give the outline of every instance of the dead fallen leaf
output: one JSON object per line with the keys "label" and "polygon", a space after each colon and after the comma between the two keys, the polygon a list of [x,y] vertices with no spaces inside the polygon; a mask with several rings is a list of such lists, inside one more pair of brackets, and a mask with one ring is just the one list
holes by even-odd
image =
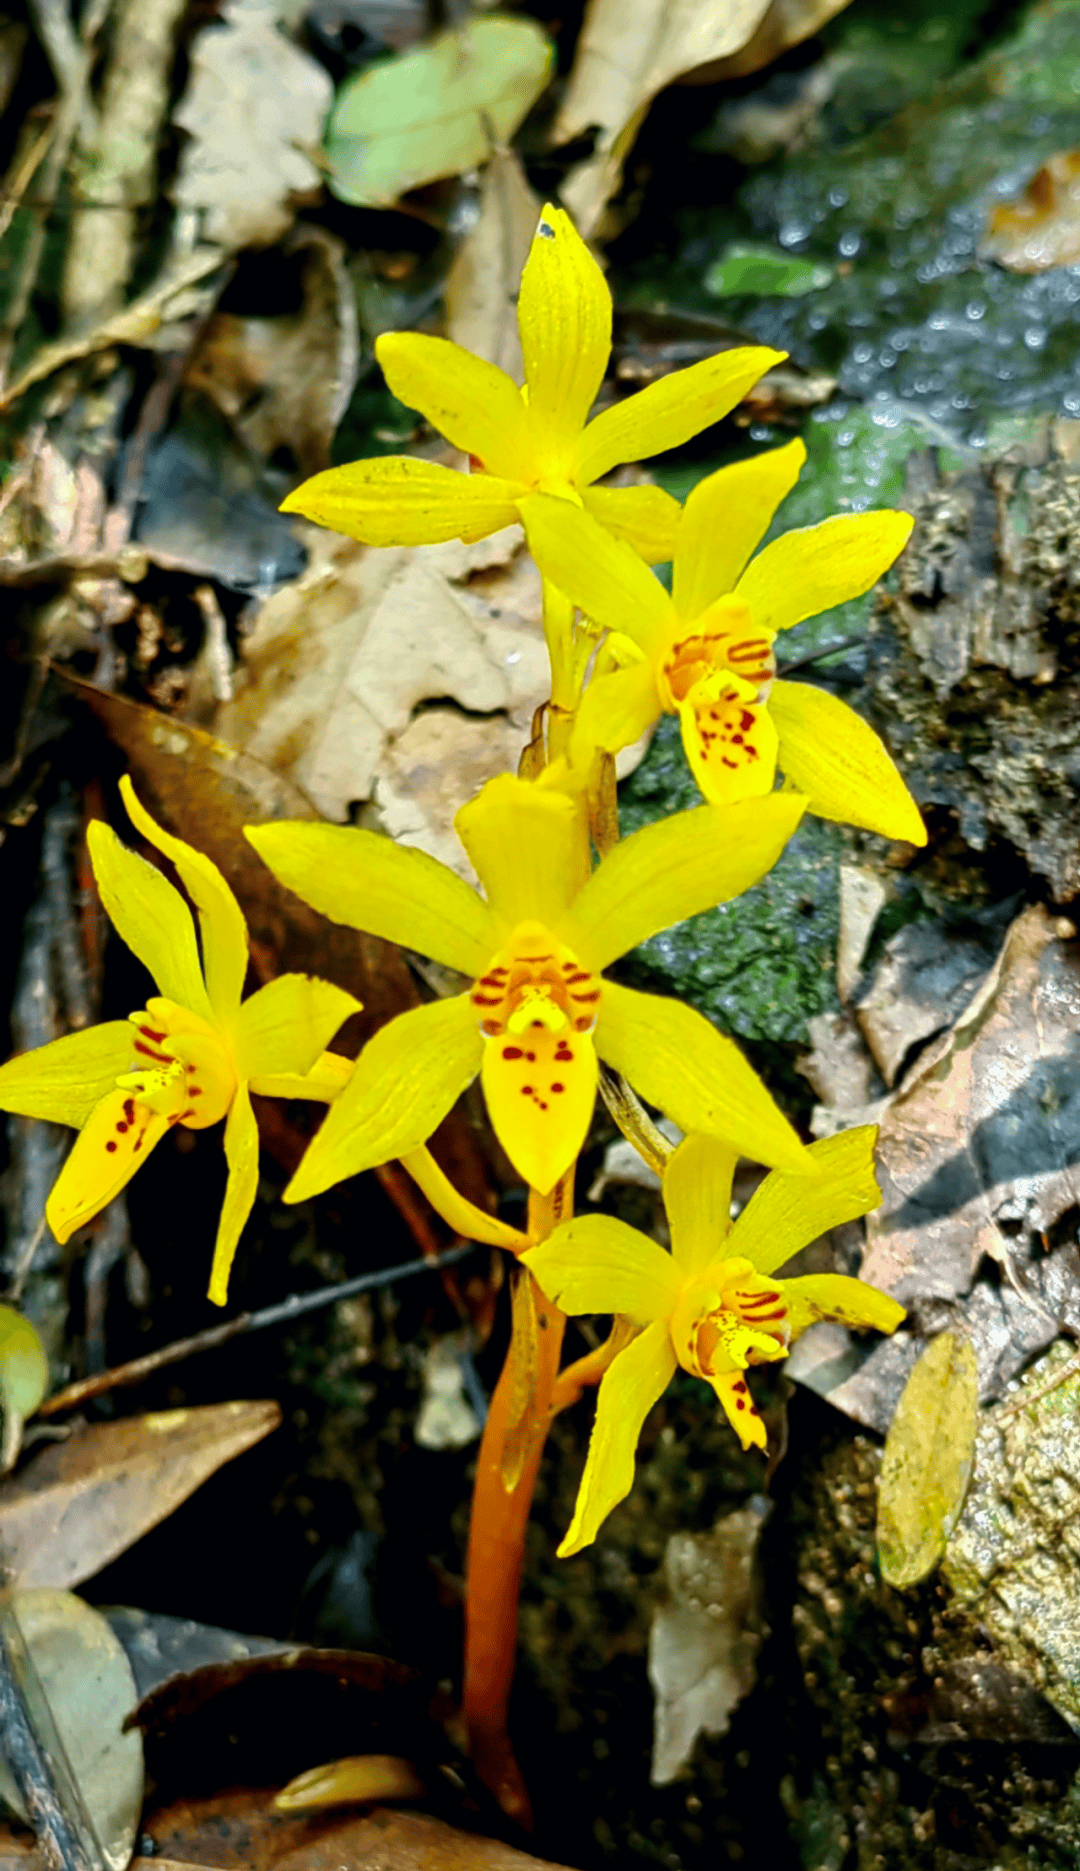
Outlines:
{"label": "dead fallen leaf", "polygon": [[542,207],[529,185],[520,161],[512,149],[495,150],[482,176],[478,219],[463,240],[446,280],[445,297],[448,336],[455,342],[499,367],[521,384],[524,372],[517,313],[518,287]]}
{"label": "dead fallen leaf", "polygon": [[347,80],[338,93],[326,133],[326,151],[334,190],[344,201],[376,207],[390,207],[406,192],[438,178],[460,174],[488,159],[494,145],[506,145],[551,77],[553,45],[538,25],[528,18],[491,15],[474,19]]}
{"label": "dead fallen leaf", "polygon": [[978,1368],[972,1345],[952,1332],[944,1332],[932,1339],[909,1375],[887,1435],[879,1480],[876,1537],[883,1578],[894,1588],[907,1588],[919,1583],[934,1569],[958,1520],[972,1471],[978,1413]]}
{"label": "dead fallen leaf", "polygon": [[[141,1736],[123,1732],[123,1724],[137,1697],[129,1659],[103,1615],[67,1591],[39,1588],[14,1592],[8,1610],[16,1621],[80,1797],[110,1871],[125,1871],[136,1839],[143,1798],[143,1757]],[[0,1753],[0,1796],[24,1821],[28,1817],[11,1772]]]}
{"label": "dead fallen leaf", "polygon": [[895,1084],[914,1048],[943,1030],[963,1011],[988,973],[994,959],[993,932],[954,928],[942,923],[910,923],[888,941],[869,990],[856,1002],[855,1016],[887,1085]]}
{"label": "dead fallen leaf", "polygon": [[277,1428],[282,1414],[276,1402],[235,1402],[150,1415],[83,1427],[64,1442],[39,1451],[15,1477],[0,1482],[0,1538],[18,1587],[51,1586],[66,1589],[93,1575],[169,1514],[214,1472]]}
{"label": "dead fallen leaf", "polygon": [[306,476],[330,466],[330,443],[355,387],[359,358],[358,328],[355,295],[344,266],[341,243],[321,229],[302,227],[285,244],[287,253],[303,253],[302,304],[299,312],[266,318],[216,311],[205,324],[185,373],[185,384],[203,391],[230,421],[236,432],[260,459],[269,459],[285,448]]}
{"label": "dead fallen leaf", "polygon": [[203,27],[189,49],[190,78],[173,120],[191,139],[182,152],[172,194],[179,208],[201,211],[205,237],[230,251],[273,243],[287,231],[294,217],[289,198],[321,189],[322,176],[313,158],[334,93],[326,70],[290,41],[276,22],[283,8],[266,7],[261,0],[226,0],[220,20]]}
{"label": "dead fallen leaf", "polygon": [[765,14],[770,0],[731,0],[719,8],[713,0],[590,0],[578,40],[574,63],[552,135],[556,144],[566,143],[592,129],[600,129],[593,155],[570,172],[560,191],[584,238],[595,233],[607,202],[620,184],[622,165],[652,99],[675,78],[711,60],[729,55],[745,44]]}
{"label": "dead fallen leaf", "polygon": [[[235,700],[218,715],[217,726],[226,739],[288,775],[329,819],[347,820],[354,805],[374,798],[378,776],[393,773],[386,754],[409,728],[416,709],[437,699],[456,706],[438,711],[425,708],[423,722],[447,715],[475,748],[476,784],[515,762],[534,710],[549,692],[538,577],[516,526],[470,547],[459,544],[373,551],[313,527],[308,535],[312,561],[303,577],[273,594],[263,606],[246,640]],[[449,768],[450,816],[470,793],[469,783]],[[456,740],[454,760],[465,751]]]}
{"label": "dead fallen leaf", "polygon": [[502,1842],[461,1831],[430,1815],[379,1808],[367,1814],[339,1818],[274,1813],[268,1796],[241,1792],[202,1801],[179,1801],[146,1816],[143,1830],[155,1841],[154,1857],[134,1860],[130,1871],[170,1871],[181,1865],[205,1866],[210,1871],[571,1871],[570,1867],[539,1860]]}
{"label": "dead fallen leaf", "polygon": [[842,864],[839,869],[840,926],[838,935],[836,968],[837,988],[841,1003],[845,1005],[850,1001],[858,984],[873,929],[889,895],[887,884],[876,871],[860,865]]}
{"label": "dead fallen leaf", "polygon": [[745,1507],[721,1517],[707,1534],[676,1533],[668,1539],[663,1565],[670,1600],[655,1611],[650,1633],[648,1671],[656,1699],[651,1780],[654,1785],[669,1785],[688,1761],[699,1734],[716,1736],[727,1732],[731,1712],[754,1684],[756,1656],[764,1634],[753,1562],[757,1544],[771,1505],[759,1495]]}
{"label": "dead fallen leaf", "polygon": [[770,0],[770,4],[750,38],[734,53],[711,61],[693,73],[687,81],[701,84],[723,82],[748,76],[764,68],[790,49],[816,34],[823,25],[849,4],[851,0]]}
{"label": "dead fallen leaf", "polygon": [[1027,184],[1021,195],[1011,202],[998,203],[990,212],[987,235],[980,248],[980,258],[994,260],[1010,270],[1030,274],[1080,262],[1080,150],[1053,154]]}
{"label": "dead fallen leaf", "polygon": [[275,1811],[297,1812],[347,1804],[369,1804],[423,1798],[426,1787],[411,1762],[400,1757],[382,1754],[368,1754],[340,1759],[309,1770],[288,1783],[274,1800]]}

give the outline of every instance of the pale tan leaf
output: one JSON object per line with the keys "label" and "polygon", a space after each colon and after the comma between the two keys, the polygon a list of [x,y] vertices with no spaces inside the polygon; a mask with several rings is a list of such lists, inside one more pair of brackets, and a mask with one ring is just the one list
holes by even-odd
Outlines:
{"label": "pale tan leaf", "polygon": [[[125,1871],[135,1842],[143,1799],[143,1749],[141,1733],[123,1733],[123,1724],[138,1698],[129,1658],[103,1615],[69,1592],[41,1588],[15,1592],[10,1606],[60,1740],[78,1792],[110,1871]],[[28,1816],[11,1772],[0,1753],[0,1797],[25,1820]]]}
{"label": "pale tan leaf", "polygon": [[496,150],[483,175],[479,218],[462,243],[447,277],[445,293],[448,335],[455,342],[501,368],[520,385],[524,374],[517,314],[518,286],[539,218],[541,203],[531,190],[518,157],[512,150]]}
{"label": "pale tan leaf", "polygon": [[712,83],[741,78],[764,68],[788,50],[818,32],[825,23],[850,4],[850,0],[772,0],[766,12],[752,35],[740,49],[725,57],[719,57],[694,74],[694,82]]}
{"label": "pale tan leaf", "polygon": [[17,1476],[0,1483],[0,1546],[5,1547],[16,1585],[68,1588],[93,1575],[166,1517],[217,1469],[277,1428],[282,1416],[276,1401],[245,1401],[158,1413],[79,1429],[66,1441],[36,1453]]}
{"label": "pale tan leaf", "polygon": [[883,1577],[896,1588],[915,1585],[933,1570],[957,1521],[972,1470],[978,1410],[978,1370],[974,1352],[967,1340],[947,1331],[934,1338],[916,1364],[902,1394],[886,1440],[879,1485],[877,1541]]}
{"label": "pale tan leaf", "polygon": [[1054,153],[1033,176],[1017,199],[995,205],[990,212],[987,236],[980,248],[980,258],[994,260],[1009,270],[1029,274],[1076,264],[1080,257],[1080,150]]}

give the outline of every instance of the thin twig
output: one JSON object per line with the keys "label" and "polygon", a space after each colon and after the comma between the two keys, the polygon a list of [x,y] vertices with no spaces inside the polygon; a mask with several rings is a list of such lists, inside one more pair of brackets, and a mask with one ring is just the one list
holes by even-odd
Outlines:
{"label": "thin twig", "polygon": [[67,1385],[44,1402],[36,1413],[42,1418],[58,1414],[113,1389],[136,1384],[166,1366],[220,1346],[236,1336],[294,1321],[301,1316],[361,1293],[458,1262],[473,1251],[474,1243],[467,1243],[432,1258],[425,1257],[363,1275],[305,1294],[299,1294],[254,1313],[246,1312],[207,1330],[173,1343],[143,1357]]}
{"label": "thin twig", "polygon": [[1063,1364],[1046,1380],[1032,1391],[1022,1394],[1013,1400],[998,1406],[993,1413],[994,1421],[1015,1414],[1036,1404],[1064,1382],[1080,1373],[1080,1352]]}
{"label": "thin twig", "polygon": [[777,672],[780,677],[785,678],[792,672],[839,654],[849,649],[864,646],[867,640],[865,634],[849,637],[790,661],[778,664]]}
{"label": "thin twig", "polygon": [[27,195],[28,188],[38,167],[46,153],[53,134],[53,127],[50,121],[39,134],[23,157],[11,178],[9,187],[0,195],[0,239],[5,235],[19,207],[25,200],[28,206],[35,207],[39,205],[38,199]]}

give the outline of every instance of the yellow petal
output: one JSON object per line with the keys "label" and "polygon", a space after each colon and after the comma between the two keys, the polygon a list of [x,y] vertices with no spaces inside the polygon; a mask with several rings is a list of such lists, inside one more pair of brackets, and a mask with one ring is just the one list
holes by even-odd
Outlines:
{"label": "yellow petal", "polygon": [[530,482],[533,477],[532,453],[525,405],[518,388],[503,370],[446,339],[408,332],[386,332],[375,341],[376,356],[390,391],[409,408],[417,410],[458,449],[480,460],[489,475]]}
{"label": "yellow petal", "polygon": [[439,861],[425,853],[395,844],[390,838],[366,830],[304,822],[281,822],[244,828],[246,837],[279,881],[333,921],[357,928],[419,951],[472,977],[482,972],[499,940],[488,911],[474,890]]}
{"label": "yellow petal", "polygon": [[57,1241],[63,1245],[75,1230],[96,1215],[123,1189],[170,1126],[170,1120],[136,1103],[128,1091],[117,1087],[103,1097],[90,1115],[75,1142],[46,1202],[46,1219]]}
{"label": "yellow petal", "polygon": [[548,1239],[522,1255],[545,1295],[568,1314],[615,1313],[625,1315],[641,1326],[669,1317],[684,1283],[671,1255],[642,1233],[617,1219],[603,1214],[580,1217],[557,1227]]}
{"label": "yellow petal", "polygon": [[354,1062],[349,1058],[330,1052],[324,1052],[309,1072],[304,1074],[288,1073],[274,1073],[253,1075],[249,1082],[251,1091],[260,1096],[331,1102],[338,1096],[351,1077]]}
{"label": "yellow petal", "polygon": [[574,1162],[585,1141],[593,1113],[597,1082],[597,1060],[591,1035],[567,1029],[557,1033],[536,1022],[517,1035],[508,1032],[485,1040],[481,1083],[494,1131],[516,1169],[529,1186],[546,1195]]}
{"label": "yellow petal", "polygon": [[242,1232],[250,1214],[257,1190],[259,1165],[259,1136],[246,1085],[242,1083],[238,1086],[226,1119],[224,1141],[228,1172],[225,1194],[215,1246],[207,1297],[215,1304],[224,1305],[227,1301],[229,1275]]}
{"label": "yellow petal", "polygon": [[767,1446],[767,1435],[764,1424],[758,1412],[741,1371],[736,1370],[711,1377],[709,1381],[741,1443],[744,1450],[756,1445],[764,1450]]}
{"label": "yellow petal", "polygon": [[310,1071],[341,1024],[362,1005],[350,993],[324,980],[300,974],[286,974],[265,985],[243,1003],[236,1022],[236,1049],[239,1071],[243,1078],[282,1073],[303,1075]]}
{"label": "yellow petal", "polygon": [[788,1321],[793,1341],[812,1323],[821,1320],[837,1321],[856,1329],[873,1328],[890,1334],[906,1316],[905,1309],[899,1302],[863,1281],[848,1276],[819,1274],[778,1282],[788,1313]]}
{"label": "yellow petal", "polygon": [[403,1155],[425,1143],[481,1066],[482,1042],[467,994],[414,1008],[390,1020],[365,1047],[345,1088],[330,1107],[326,1120],[307,1151],[283,1198],[290,1203],[303,1200],[350,1176]]}
{"label": "yellow petal", "polygon": [[625,541],[650,566],[671,560],[674,551],[681,510],[677,501],[664,490],[656,486],[643,485],[624,488],[588,487],[582,490],[583,507],[615,538]]}
{"label": "yellow petal", "polygon": [[[588,872],[588,831],[583,806],[568,793],[503,774],[486,783],[478,795],[459,810],[453,823],[482,884],[491,913],[499,927],[499,941],[521,921],[536,921],[552,928]],[[490,959],[497,942],[490,945],[483,965]],[[423,946],[414,939],[410,946]]]}
{"label": "yellow petal", "polygon": [[131,820],[146,839],[173,862],[185,889],[198,910],[202,936],[203,968],[210,1004],[219,1016],[227,1015],[238,1006],[248,963],[248,941],[245,921],[236,898],[217,866],[206,855],[160,828],[138,800],[127,774],[120,780],[120,790]]}
{"label": "yellow petal", "polygon": [[103,906],[122,939],[149,971],[163,995],[209,1020],[213,1015],[200,964],[192,915],[180,894],[155,867],[124,846],[106,823],[94,820],[88,827],[87,843]]}
{"label": "yellow petal", "polygon": [[599,1056],[624,1075],[646,1101],[657,1106],[686,1132],[697,1130],[719,1138],[750,1158],[812,1177],[816,1170],[811,1156],[731,1040],[721,1035],[703,1016],[681,1002],[640,992],[606,981],[595,1035]]}
{"label": "yellow petal", "polygon": [[676,622],[669,595],[629,545],[611,537],[589,513],[551,495],[536,494],[522,500],[520,510],[530,548],[544,577],[552,582],[599,626],[625,633],[649,653]]}
{"label": "yellow petal", "polygon": [[776,681],[768,705],[779,736],[778,762],[783,772],[808,799],[808,809],[819,816],[857,826],[921,846],[928,842],[925,827],[917,806],[884,745],[873,729],[842,700],[806,683]]}
{"label": "yellow petal", "polygon": [[613,753],[633,744],[664,710],[657,686],[653,660],[642,660],[593,678],[585,692],[576,715],[571,735],[571,760],[576,769],[587,771],[594,751],[598,748]]}
{"label": "yellow petal", "polygon": [[760,800],[771,792],[775,778],[778,750],[778,733],[766,706],[742,700],[733,684],[721,688],[723,677],[719,675],[696,685],[693,693],[678,709],[684,750],[694,778],[705,797],[716,804],[732,804],[741,799]]}
{"label": "yellow petal", "polygon": [[726,1245],[726,1253],[746,1257],[761,1274],[772,1274],[801,1249],[832,1228],[876,1209],[882,1199],[874,1174],[875,1126],[866,1126],[847,1130],[811,1145],[805,1154],[811,1175],[778,1171],[766,1178],[735,1222]]}
{"label": "yellow petal", "polygon": [[590,971],[598,974],[619,956],[657,932],[747,890],[773,866],[797,826],[806,802],[795,793],[774,793],[767,798],[729,806],[701,806],[646,826],[619,842],[596,869],[556,931]]}
{"label": "yellow petal", "polygon": [[572,1523],[557,1552],[560,1557],[570,1556],[591,1543],[609,1512],[631,1491],[634,1482],[636,1448],[647,1413],[665,1390],[676,1369],[676,1360],[665,1320],[651,1325],[618,1354],[602,1379],[598,1393],[596,1417]]}
{"label": "yellow petal", "polygon": [[504,1248],[517,1254],[528,1245],[528,1236],[481,1209],[461,1194],[450,1181],[425,1145],[402,1156],[402,1163],[436,1211],[453,1230],[467,1239]]}
{"label": "yellow petal", "polygon": [[611,297],[602,272],[565,212],[548,205],[544,208],[521,279],[518,314],[528,393],[529,416],[539,455],[546,457],[545,472],[571,474],[576,442],[602,383],[611,347]]}
{"label": "yellow petal", "polygon": [[135,1034],[127,1020],[107,1022],[66,1036],[15,1057],[0,1068],[0,1109],[81,1128],[101,1099],[114,1088],[117,1077],[131,1069]]}
{"label": "yellow petal", "polygon": [[700,1273],[720,1252],[731,1225],[730,1215],[732,1183],[738,1155],[731,1145],[701,1133],[692,1133],[683,1140],[669,1160],[663,1173],[663,1198],[670,1225],[673,1255],[684,1275]]}
{"label": "yellow petal", "polygon": [[675,371],[601,413],[588,425],[578,447],[576,480],[584,485],[600,478],[618,464],[643,460],[677,447],[728,414],[765,372],[782,360],[787,354],[760,347],[742,347],[717,354],[685,369]]}
{"label": "yellow petal", "polygon": [[774,633],[868,591],[903,550],[914,522],[906,513],[877,511],[864,514],[835,516],[815,526],[790,531],[764,547],[739,580],[735,594],[750,606],[755,625]]}
{"label": "yellow petal", "polygon": [[473,542],[518,520],[515,502],[523,490],[521,484],[482,474],[472,475],[412,457],[384,457],[352,463],[316,474],[291,493],[281,505],[282,512],[297,512],[322,525],[373,546],[410,546],[456,539]]}
{"label": "yellow petal", "polygon": [[786,446],[722,468],[693,488],[683,509],[675,545],[672,592],[674,604],[682,619],[695,620],[718,598],[732,591],[757,543],[764,536],[780,504],[794,486],[807,456],[802,440],[796,439]]}

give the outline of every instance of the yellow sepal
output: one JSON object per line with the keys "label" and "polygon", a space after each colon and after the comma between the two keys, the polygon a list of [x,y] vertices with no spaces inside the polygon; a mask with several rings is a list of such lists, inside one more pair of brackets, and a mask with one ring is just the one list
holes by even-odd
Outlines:
{"label": "yellow sepal", "polygon": [[474,890],[446,866],[424,852],[395,844],[390,838],[363,829],[289,821],[245,827],[245,836],[278,880],[332,920],[409,947],[472,977],[482,972],[499,938],[490,914]]}
{"label": "yellow sepal", "polygon": [[134,1033],[131,1024],[125,1020],[103,1023],[63,1037],[12,1058],[0,1068],[0,1106],[2,1110],[81,1128],[100,1101],[115,1087],[117,1077],[132,1066]]}
{"label": "yellow sepal", "polygon": [[345,990],[325,980],[298,974],[286,974],[265,985],[242,1004],[234,1028],[237,1063],[240,1076],[247,1079],[270,1074],[294,1074],[302,1076],[311,1070],[338,1029],[351,1014],[360,1010],[360,1002]]}
{"label": "yellow sepal", "polygon": [[641,1327],[669,1316],[682,1287],[682,1276],[671,1255],[635,1228],[609,1215],[588,1215],[559,1225],[546,1240],[522,1255],[545,1295],[569,1315],[620,1313]]}
{"label": "yellow sepal", "polygon": [[760,347],[743,347],[719,353],[690,367],[673,372],[601,413],[586,428],[577,449],[576,478],[583,483],[595,481],[621,463],[646,459],[680,446],[730,412],[765,372],[782,361],[787,354]]}
{"label": "yellow sepal", "polygon": [[875,1329],[884,1333],[892,1333],[906,1316],[905,1308],[894,1299],[866,1282],[847,1276],[818,1274],[777,1282],[788,1311],[788,1321],[793,1342],[811,1324],[821,1320],[837,1321],[855,1329]]}
{"label": "yellow sepal", "polygon": [[730,1212],[732,1185],[738,1154],[731,1145],[701,1133],[691,1133],[679,1144],[666,1165],[663,1176],[663,1198],[670,1225],[673,1257],[684,1277],[695,1277],[720,1255],[731,1225]]}
{"label": "yellow sepal", "polygon": [[476,1206],[456,1189],[425,1145],[403,1155],[401,1161],[435,1210],[454,1231],[467,1239],[502,1248],[518,1254],[528,1245],[529,1237]]}
{"label": "yellow sepal", "polygon": [[[198,912],[202,936],[203,972],[211,1006],[219,1017],[228,1016],[239,1004],[248,962],[248,942],[246,925],[237,900],[218,867],[206,855],[160,828],[138,799],[128,775],[120,779],[120,791],[132,822],[147,840],[171,860]],[[181,1003],[199,1012],[198,1003],[173,994]],[[164,994],[170,991],[159,982]]]}
{"label": "yellow sepal", "polygon": [[481,461],[489,475],[525,481],[531,478],[531,445],[526,408],[518,388],[503,370],[447,339],[410,332],[385,332],[376,339],[375,353],[389,389],[407,407],[418,411],[457,448]]}
{"label": "yellow sepal", "polygon": [[516,500],[525,491],[521,484],[485,475],[470,475],[411,456],[374,458],[330,469],[312,477],[282,501],[281,512],[297,512],[324,526],[373,546],[411,546],[457,539],[472,543],[518,520]]}
{"label": "yellow sepal", "polygon": [[588,831],[583,802],[558,788],[502,774],[487,783],[477,796],[459,810],[453,824],[480,879],[499,935],[474,973],[481,973],[498,942],[519,923],[532,920],[553,928],[588,873]]}
{"label": "yellow sepal", "polygon": [[350,1176],[403,1155],[425,1143],[481,1066],[482,1043],[468,995],[416,1007],[390,1020],[364,1048],[345,1087],[330,1107],[326,1118],[282,1198],[289,1203],[303,1200]]}
{"label": "yellow sepal", "polygon": [[522,500],[520,509],[528,540],[541,572],[598,625],[627,634],[647,653],[652,653],[677,622],[668,593],[629,545],[610,536],[591,514],[551,495],[537,494]]}
{"label": "yellow sepal", "polygon": [[571,1556],[592,1542],[610,1511],[630,1492],[634,1481],[636,1448],[646,1416],[673,1377],[677,1363],[665,1320],[650,1325],[614,1358],[599,1387],[595,1421],[572,1523],[557,1552],[560,1557]]}
{"label": "yellow sepal", "polygon": [[809,684],[777,681],[770,694],[769,709],[779,737],[778,759],[782,772],[808,799],[808,810],[822,817],[865,828],[887,837],[922,846],[927,842],[926,829],[917,806],[884,745],[873,729],[842,700]]}
{"label": "yellow sepal", "polygon": [[572,478],[577,439],[603,380],[611,347],[612,300],[602,272],[565,212],[549,204],[544,207],[522,276],[518,302],[518,316],[528,393],[528,412],[536,450],[549,477]]}
{"label": "yellow sepal", "polygon": [[581,490],[582,507],[612,536],[627,543],[647,565],[655,565],[671,560],[674,550],[681,510],[677,501],[661,487],[645,484],[626,488],[586,487]]}
{"label": "yellow sepal", "polygon": [[813,1240],[844,1222],[863,1216],[878,1206],[882,1198],[874,1172],[875,1125],[850,1129],[810,1145],[804,1154],[810,1174],[778,1171],[767,1177],[733,1225],[724,1251],[744,1257],[762,1274],[773,1273]]}
{"label": "yellow sepal", "polygon": [[815,526],[789,531],[765,546],[734,587],[737,596],[749,605],[756,626],[774,634],[868,591],[901,553],[915,522],[906,513],[884,510],[862,514],[834,516]]}
{"label": "yellow sepal", "polygon": [[104,909],[123,940],[148,970],[163,995],[211,1020],[212,1010],[202,974],[192,915],[180,894],[155,867],[122,844],[111,827],[95,819],[87,829],[87,845]]}
{"label": "yellow sepal", "polygon": [[683,508],[674,548],[672,595],[677,612],[685,620],[696,620],[718,598],[733,590],[752,552],[767,530],[780,504],[795,485],[807,454],[802,441],[797,439],[783,447],[724,467],[694,486]]}
{"label": "yellow sepal", "polygon": [[225,1195],[216,1239],[208,1292],[211,1302],[220,1306],[227,1302],[229,1277],[241,1235],[250,1214],[257,1193],[259,1161],[259,1137],[246,1086],[241,1084],[237,1089],[226,1119],[224,1142],[228,1171]]}
{"label": "yellow sepal", "polygon": [[331,1102],[338,1096],[350,1079],[354,1064],[353,1060],[332,1052],[324,1052],[309,1072],[304,1074],[280,1073],[259,1074],[249,1080],[249,1089],[255,1094],[267,1097]]}
{"label": "yellow sepal", "polygon": [[817,1171],[815,1161],[731,1040],[723,1036],[699,1013],[679,1001],[642,993],[608,981],[604,987],[596,1033],[598,1055],[623,1075],[647,1102],[657,1106],[687,1133],[695,1129],[720,1138],[753,1160],[781,1166],[798,1176],[813,1177]]}

